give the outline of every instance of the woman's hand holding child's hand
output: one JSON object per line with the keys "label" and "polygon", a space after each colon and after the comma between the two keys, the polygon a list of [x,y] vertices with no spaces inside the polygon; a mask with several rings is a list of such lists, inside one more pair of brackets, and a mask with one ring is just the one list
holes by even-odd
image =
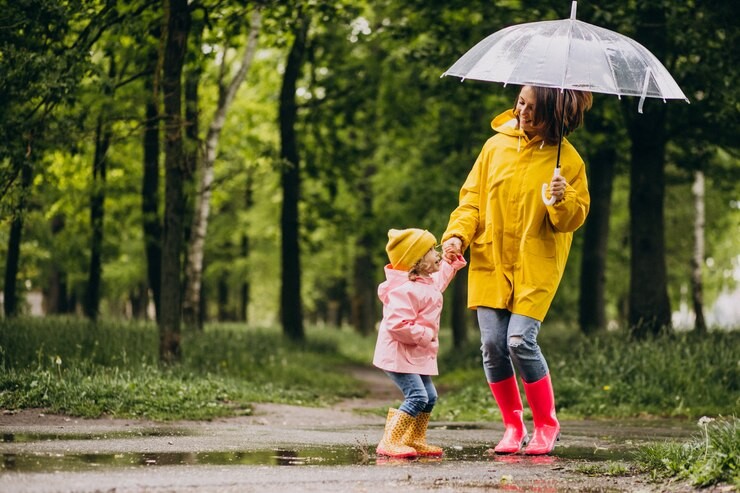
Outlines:
{"label": "woman's hand holding child's hand", "polygon": [[462,255],[462,242],[460,238],[456,237],[452,237],[443,243],[443,256],[447,261],[451,263],[455,261],[457,257]]}

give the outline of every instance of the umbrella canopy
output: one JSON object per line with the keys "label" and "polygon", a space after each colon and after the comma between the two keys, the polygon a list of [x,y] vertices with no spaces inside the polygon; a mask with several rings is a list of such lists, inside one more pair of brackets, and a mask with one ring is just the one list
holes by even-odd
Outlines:
{"label": "umbrella canopy", "polygon": [[641,112],[645,98],[678,99],[689,101],[665,67],[649,50],[630,38],[617,33],[576,19],[577,2],[573,0],[570,19],[535,22],[511,26],[496,32],[478,43],[453,64],[443,75],[486,81],[579,90],[617,95],[640,96],[638,111]]}
{"label": "umbrella canopy", "polygon": [[[586,91],[616,95],[639,96],[638,112],[642,113],[645,98],[678,99],[689,101],[665,67],[650,51],[629,37],[576,19],[577,2],[573,1],[569,19],[528,23],[511,26],[496,32],[479,42],[452,65],[442,76],[456,76],[461,78],[495,82]],[[556,176],[560,171],[560,148],[564,126],[562,121],[555,171]],[[546,196],[547,184],[543,184],[541,193],[544,204],[551,205],[556,199]],[[563,108],[566,101],[562,98]]]}

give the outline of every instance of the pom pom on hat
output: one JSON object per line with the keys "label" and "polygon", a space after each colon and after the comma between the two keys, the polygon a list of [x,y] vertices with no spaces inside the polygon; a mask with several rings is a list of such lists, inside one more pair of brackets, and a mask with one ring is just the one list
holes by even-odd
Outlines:
{"label": "pom pom on hat", "polygon": [[409,271],[418,261],[422,259],[427,252],[436,245],[437,241],[433,234],[425,230],[411,228],[400,230],[394,229],[388,230],[388,236],[389,240],[386,246],[386,251],[393,269]]}

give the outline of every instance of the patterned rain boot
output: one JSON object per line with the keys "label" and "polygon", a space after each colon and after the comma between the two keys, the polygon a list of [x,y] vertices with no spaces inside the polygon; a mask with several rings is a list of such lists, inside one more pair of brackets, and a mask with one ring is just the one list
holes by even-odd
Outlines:
{"label": "patterned rain boot", "polygon": [[528,384],[524,382],[525,393],[532,412],[535,429],[531,440],[525,450],[526,455],[542,455],[551,453],[554,448],[556,441],[560,439],[560,426],[556,417],[554,395],[550,376],[549,374],[536,382]]}
{"label": "patterned rain boot", "polygon": [[406,413],[393,408],[389,408],[385,428],[384,435],[376,449],[376,454],[397,458],[412,458],[417,456],[417,451],[413,448],[403,444],[403,439],[404,435],[414,421],[413,417]]}
{"label": "patterned rain boot", "polygon": [[431,445],[426,442],[426,437],[428,425],[430,417],[430,413],[422,412],[416,417],[407,431],[403,438],[403,444],[411,447],[416,450],[418,456],[425,457],[438,457],[443,455],[443,448]]}
{"label": "patterned rain boot", "polygon": [[494,452],[502,454],[510,454],[517,453],[527,442],[528,435],[523,419],[523,406],[516,378],[517,377],[513,376],[505,380],[488,384],[501,413],[505,428],[505,432],[503,438],[494,448]]}

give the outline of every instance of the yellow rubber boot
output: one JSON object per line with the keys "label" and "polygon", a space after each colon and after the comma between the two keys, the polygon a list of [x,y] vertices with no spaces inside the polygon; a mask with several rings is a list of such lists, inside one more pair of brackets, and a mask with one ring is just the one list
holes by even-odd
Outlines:
{"label": "yellow rubber boot", "polygon": [[404,444],[403,439],[405,434],[414,421],[413,417],[406,413],[393,408],[389,408],[384,434],[376,450],[376,454],[397,458],[411,458],[417,456],[417,451],[413,448]]}
{"label": "yellow rubber boot", "polygon": [[416,450],[417,455],[425,457],[438,457],[443,455],[443,449],[437,446],[431,445],[426,442],[426,437],[430,414],[422,412],[416,417],[404,436],[403,444],[411,447]]}

